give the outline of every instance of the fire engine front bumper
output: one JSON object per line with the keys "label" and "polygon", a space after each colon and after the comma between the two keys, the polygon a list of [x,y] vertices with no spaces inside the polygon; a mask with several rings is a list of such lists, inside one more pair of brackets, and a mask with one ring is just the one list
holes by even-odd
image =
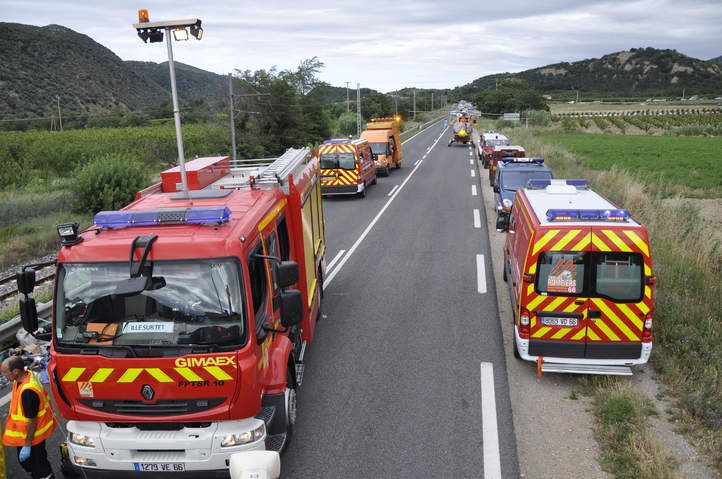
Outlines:
{"label": "fire engine front bumper", "polygon": [[[67,451],[69,464],[91,477],[189,477],[228,477],[228,468],[231,455],[238,452],[266,449],[266,434],[264,421],[254,418],[240,420],[208,423],[208,427],[183,427],[173,430],[141,430],[135,427],[110,427],[104,423],[77,421],[68,421],[67,426],[68,434]],[[232,435],[238,436],[252,432],[251,442],[222,448],[220,443]],[[92,441],[93,447],[77,444],[78,435]]]}
{"label": "fire engine front bumper", "polygon": [[321,191],[322,195],[352,194],[361,193],[364,189],[364,184],[342,185],[325,185],[321,184]]}

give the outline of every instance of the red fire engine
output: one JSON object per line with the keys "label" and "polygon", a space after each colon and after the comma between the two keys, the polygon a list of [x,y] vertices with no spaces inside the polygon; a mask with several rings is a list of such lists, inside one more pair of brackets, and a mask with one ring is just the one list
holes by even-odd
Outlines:
{"label": "red fire engine", "polygon": [[[186,163],[188,190],[179,191],[180,171],[177,167],[160,173],[162,182],[138,193],[136,200],[122,210],[97,213],[92,227],[78,235],[77,223],[58,226],[63,246],[58,256],[53,317],[51,361],[48,370],[57,409],[68,421],[64,468],[99,471],[220,472],[227,476],[230,455],[242,451],[283,449],[295,419],[296,389],[302,382],[304,348],[311,342],[319,315],[325,269],[325,237],[318,162],[308,149],[290,150],[273,162],[262,164],[235,164],[227,157],[201,158]],[[32,332],[38,327],[33,299],[26,296],[21,302],[24,327]],[[27,268],[18,278],[28,293],[34,284],[34,272]]]}

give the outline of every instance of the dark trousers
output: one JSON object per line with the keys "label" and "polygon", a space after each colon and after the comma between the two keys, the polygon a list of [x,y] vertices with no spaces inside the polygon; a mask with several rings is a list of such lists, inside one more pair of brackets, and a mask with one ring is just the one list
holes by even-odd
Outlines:
{"label": "dark trousers", "polygon": [[[47,458],[47,454],[45,444],[45,440],[37,445],[31,446],[31,453],[29,458],[25,461],[20,463],[24,470],[28,472],[33,479],[53,479],[54,477],[51,466]],[[18,460],[19,462],[19,455],[22,447],[17,447],[17,452]]]}

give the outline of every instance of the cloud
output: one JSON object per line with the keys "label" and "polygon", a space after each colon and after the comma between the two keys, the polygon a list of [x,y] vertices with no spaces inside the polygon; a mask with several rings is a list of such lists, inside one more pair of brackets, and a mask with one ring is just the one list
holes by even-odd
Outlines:
{"label": "cloud", "polygon": [[[467,1],[454,4],[432,0],[408,2],[369,1],[361,3],[324,0],[288,2],[279,0],[234,2],[212,0],[202,4],[185,1],[154,1],[148,6],[152,20],[201,17],[205,32],[203,40],[174,43],[174,55],[177,60],[219,73],[226,73],[238,69],[293,68],[304,59],[317,56],[327,65],[321,75],[330,84],[341,85],[347,80],[384,91],[414,85],[421,87],[453,87],[487,74],[528,69],[562,61],[576,61],[634,47],[674,48],[693,57],[710,58],[722,54],[722,4],[717,0],[593,0],[582,2],[571,0],[484,2]],[[6,21],[42,25],[57,23],[89,35],[124,59],[161,62],[168,59],[163,45],[143,45],[130,27],[136,20],[136,10],[114,1],[97,0],[91,4],[78,2],[0,0],[0,8]]]}

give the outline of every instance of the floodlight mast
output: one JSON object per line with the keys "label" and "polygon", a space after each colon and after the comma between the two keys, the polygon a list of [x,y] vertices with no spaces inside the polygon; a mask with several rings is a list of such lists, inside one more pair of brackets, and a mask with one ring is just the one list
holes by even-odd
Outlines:
{"label": "floodlight mast", "polygon": [[181,189],[186,195],[188,199],[192,202],[188,186],[185,164],[185,157],[179,106],[176,83],[175,71],[172,47],[172,37],[171,33],[176,30],[191,27],[191,32],[199,41],[202,36],[201,20],[196,18],[189,19],[155,22],[150,22],[147,10],[138,10],[139,23],[132,25],[136,29],[141,39],[145,42],[150,38],[152,42],[162,41],[162,35],[159,39],[150,35],[149,32],[157,32],[161,30],[165,31],[171,86],[174,120],[176,133],[179,167],[181,175]]}

